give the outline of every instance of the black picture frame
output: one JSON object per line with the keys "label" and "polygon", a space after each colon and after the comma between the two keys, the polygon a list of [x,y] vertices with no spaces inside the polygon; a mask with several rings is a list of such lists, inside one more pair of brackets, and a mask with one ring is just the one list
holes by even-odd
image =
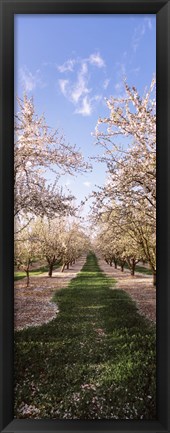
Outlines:
{"label": "black picture frame", "polygon": [[[4,433],[21,432],[41,432],[45,433],[54,432],[83,432],[105,432],[110,431],[126,433],[126,432],[165,433],[170,432],[170,342],[168,338],[170,327],[169,283],[170,279],[170,207],[170,119],[170,0],[87,0],[83,1],[75,0],[49,0],[0,0],[1,56],[0,66],[1,70],[0,83],[1,100],[0,151],[0,211],[0,309],[1,330],[0,351],[1,366],[0,371],[0,431]],[[157,194],[158,198],[157,211],[157,316],[157,421],[151,421],[126,421],[96,420],[92,421],[74,420],[13,420],[13,278],[13,140],[14,130],[13,126],[14,108],[14,14],[124,14],[156,14],[157,28],[156,32],[157,56],[156,67],[157,89]]]}

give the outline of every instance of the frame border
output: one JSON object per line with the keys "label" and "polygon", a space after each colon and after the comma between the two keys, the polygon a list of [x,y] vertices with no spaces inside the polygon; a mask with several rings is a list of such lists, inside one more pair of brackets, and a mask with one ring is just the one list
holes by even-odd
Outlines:
{"label": "frame border", "polygon": [[[76,432],[89,433],[110,431],[126,433],[126,432],[163,433],[170,433],[170,342],[167,338],[170,334],[170,306],[169,297],[170,267],[168,263],[170,255],[170,121],[168,125],[170,114],[170,0],[105,0],[92,0],[49,0],[0,0],[0,25],[1,31],[0,50],[1,54],[0,73],[1,94],[0,105],[1,118],[0,123],[0,210],[0,286],[1,290],[0,313],[1,326],[0,353],[1,366],[0,371],[0,399],[1,403],[0,412],[0,431],[4,433],[21,432],[31,433],[41,432],[45,433],[54,432],[63,433]],[[158,265],[157,280],[157,379],[157,421],[105,420],[13,420],[13,307],[14,303],[13,286],[13,144],[14,92],[14,14],[125,14],[156,14],[157,26],[156,44],[157,48],[156,73],[157,83],[157,193],[158,197],[157,212],[157,261]]]}

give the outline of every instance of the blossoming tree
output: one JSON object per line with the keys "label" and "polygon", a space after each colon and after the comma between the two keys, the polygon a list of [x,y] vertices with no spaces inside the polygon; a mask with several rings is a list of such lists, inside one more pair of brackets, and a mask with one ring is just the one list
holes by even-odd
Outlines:
{"label": "blossoming tree", "polygon": [[[96,128],[95,134],[97,138],[97,143],[101,145],[104,149],[104,155],[99,159],[107,164],[108,174],[107,184],[95,194],[96,203],[95,213],[101,216],[103,205],[105,210],[110,214],[119,204],[119,226],[121,220],[121,228],[122,232],[126,238],[127,245],[124,247],[126,252],[132,249],[132,245],[139,250],[139,255],[146,259],[152,269],[154,284],[156,284],[156,112],[155,89],[155,79],[153,79],[149,90],[141,99],[135,87],[130,88],[125,81],[125,96],[121,98],[111,98],[107,100],[107,105],[110,111],[110,115],[107,118],[99,119]],[[115,233],[115,227],[112,225],[113,229]],[[134,264],[137,258],[132,261]]]}
{"label": "blossoming tree", "polygon": [[[19,221],[31,220],[32,215],[45,215],[53,217],[57,214],[69,214],[73,212],[72,195],[64,195],[57,185],[60,176],[65,173],[73,174],[80,171],[85,171],[90,167],[84,161],[82,156],[77,148],[66,143],[64,137],[47,126],[44,115],[40,116],[36,115],[33,98],[29,98],[25,93],[23,99],[18,98],[17,101],[19,107],[19,111],[15,116],[15,121],[14,130],[15,134],[14,147],[14,196],[15,200],[14,204],[15,216]],[[49,169],[53,174],[54,181],[50,184],[47,180]]]}

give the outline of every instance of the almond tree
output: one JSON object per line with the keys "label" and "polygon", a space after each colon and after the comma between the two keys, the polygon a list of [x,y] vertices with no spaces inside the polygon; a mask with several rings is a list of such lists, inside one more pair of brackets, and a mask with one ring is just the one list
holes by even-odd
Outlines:
{"label": "almond tree", "polygon": [[35,236],[27,227],[22,230],[17,236],[15,240],[14,249],[14,257],[15,263],[18,269],[21,270],[25,271],[27,279],[27,288],[29,285],[29,279],[30,265],[32,264],[33,260],[38,258],[39,256],[39,250],[36,237]]}
{"label": "almond tree", "polygon": [[64,234],[63,243],[62,264],[63,262],[62,269],[62,273],[64,270],[66,266],[68,270],[70,265],[74,264],[77,259],[84,253],[88,253],[87,252],[90,248],[90,243],[88,238],[85,234],[84,231],[78,223],[73,222],[72,225],[67,228]]}
{"label": "almond tree", "polygon": [[46,259],[49,267],[49,271],[48,273],[49,277],[52,277],[54,266],[57,262],[62,262],[62,271],[64,271],[66,265],[68,270],[70,265],[72,265],[75,260],[80,257],[83,253],[87,251],[89,244],[88,240],[83,231],[78,224],[68,224],[67,218],[61,218],[49,219],[45,217],[43,218],[38,218],[32,226],[32,234],[34,234],[41,259]]}
{"label": "almond tree", "polygon": [[130,226],[128,227],[125,220],[124,221],[121,215],[121,209],[120,205],[113,209],[109,214],[106,212],[103,214],[102,221],[99,226],[99,230],[96,241],[98,251],[101,251],[103,256],[106,261],[111,267],[113,262],[116,269],[119,264],[123,272],[125,264],[126,262],[133,276],[135,272],[136,265],[143,257],[142,250],[139,245]]}
{"label": "almond tree", "polygon": [[149,92],[145,94],[141,99],[137,91],[134,87],[130,88],[125,82],[125,90],[126,96],[122,98],[111,98],[107,101],[107,105],[110,111],[110,116],[103,119],[99,119],[96,129],[96,136],[99,144],[103,146],[105,150],[104,156],[100,159],[107,164],[109,176],[107,184],[95,194],[97,206],[97,210],[101,215],[103,203],[107,207],[107,211],[111,213],[113,204],[118,203],[121,205],[121,212],[124,229],[122,228],[125,234],[127,231],[130,244],[132,239],[139,248],[140,252],[149,263],[153,272],[154,284],[156,283],[156,185],[156,103],[153,94],[155,90],[155,80],[153,79]]}
{"label": "almond tree", "polygon": [[[141,99],[133,86],[131,90],[125,82],[126,98],[111,98],[107,101],[107,105],[110,111],[110,117],[99,120],[96,129],[96,136],[99,144],[105,148],[105,154],[101,159],[107,163],[109,175],[109,181],[111,181],[111,185],[107,184],[107,191],[108,195],[115,192],[116,197],[122,199],[122,196],[129,196],[139,208],[143,207],[144,200],[148,208],[147,210],[155,221],[156,197],[156,103],[154,98],[151,98],[151,94],[155,91],[155,80],[152,80],[150,91]],[[99,131],[99,125],[103,126],[107,125],[106,131]]]}
{"label": "almond tree", "polygon": [[[88,166],[83,160],[81,153],[73,146],[66,144],[64,137],[47,126],[44,115],[40,116],[36,115],[33,98],[28,98],[25,93],[23,100],[17,97],[17,102],[19,107],[19,111],[16,115],[14,129],[15,134],[14,147],[14,180],[15,208],[15,216],[22,221],[28,218],[28,222],[33,215],[45,215],[53,217],[57,214],[62,214],[69,213],[73,210],[72,195],[65,196],[57,186],[58,178],[66,172],[70,174],[77,172],[87,170]],[[53,173],[54,181],[51,185],[47,182],[47,177],[49,170]]]}
{"label": "almond tree", "polygon": [[48,273],[49,277],[52,277],[53,270],[55,263],[60,262],[63,252],[63,223],[57,218],[50,220],[46,217],[42,218],[38,218],[32,226],[32,234],[33,232],[39,248],[39,252],[42,259],[46,259],[49,269]]}

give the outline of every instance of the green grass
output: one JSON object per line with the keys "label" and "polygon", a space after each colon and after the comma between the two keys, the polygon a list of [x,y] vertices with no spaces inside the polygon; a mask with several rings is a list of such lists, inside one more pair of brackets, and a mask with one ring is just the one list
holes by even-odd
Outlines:
{"label": "green grass", "polygon": [[[42,273],[44,273],[48,272],[49,268],[48,266],[41,266],[41,267],[34,269],[30,270],[30,276],[34,276],[39,275]],[[17,281],[26,277],[26,272],[22,271],[15,271],[14,274],[14,281]],[[61,263],[56,263],[58,264],[55,264],[53,268],[54,270],[60,267],[61,265]]]}
{"label": "green grass", "polygon": [[[60,311],[56,318],[47,324],[39,327],[30,328],[15,333],[15,416],[22,418],[22,409],[17,412],[17,408],[21,408],[25,404],[35,407],[38,411],[38,418],[79,419],[156,419],[155,388],[156,384],[155,333],[155,327],[137,312],[136,305],[124,291],[109,289],[114,286],[114,280],[109,278],[100,270],[95,256],[90,254],[81,272],[70,283],[68,287],[56,292],[54,300],[58,305]],[[35,417],[33,412],[26,416]]]}
{"label": "green grass", "polygon": [[152,275],[153,274],[151,269],[144,267],[145,266],[136,265],[136,269],[135,267],[136,272],[143,273],[148,275]]}

